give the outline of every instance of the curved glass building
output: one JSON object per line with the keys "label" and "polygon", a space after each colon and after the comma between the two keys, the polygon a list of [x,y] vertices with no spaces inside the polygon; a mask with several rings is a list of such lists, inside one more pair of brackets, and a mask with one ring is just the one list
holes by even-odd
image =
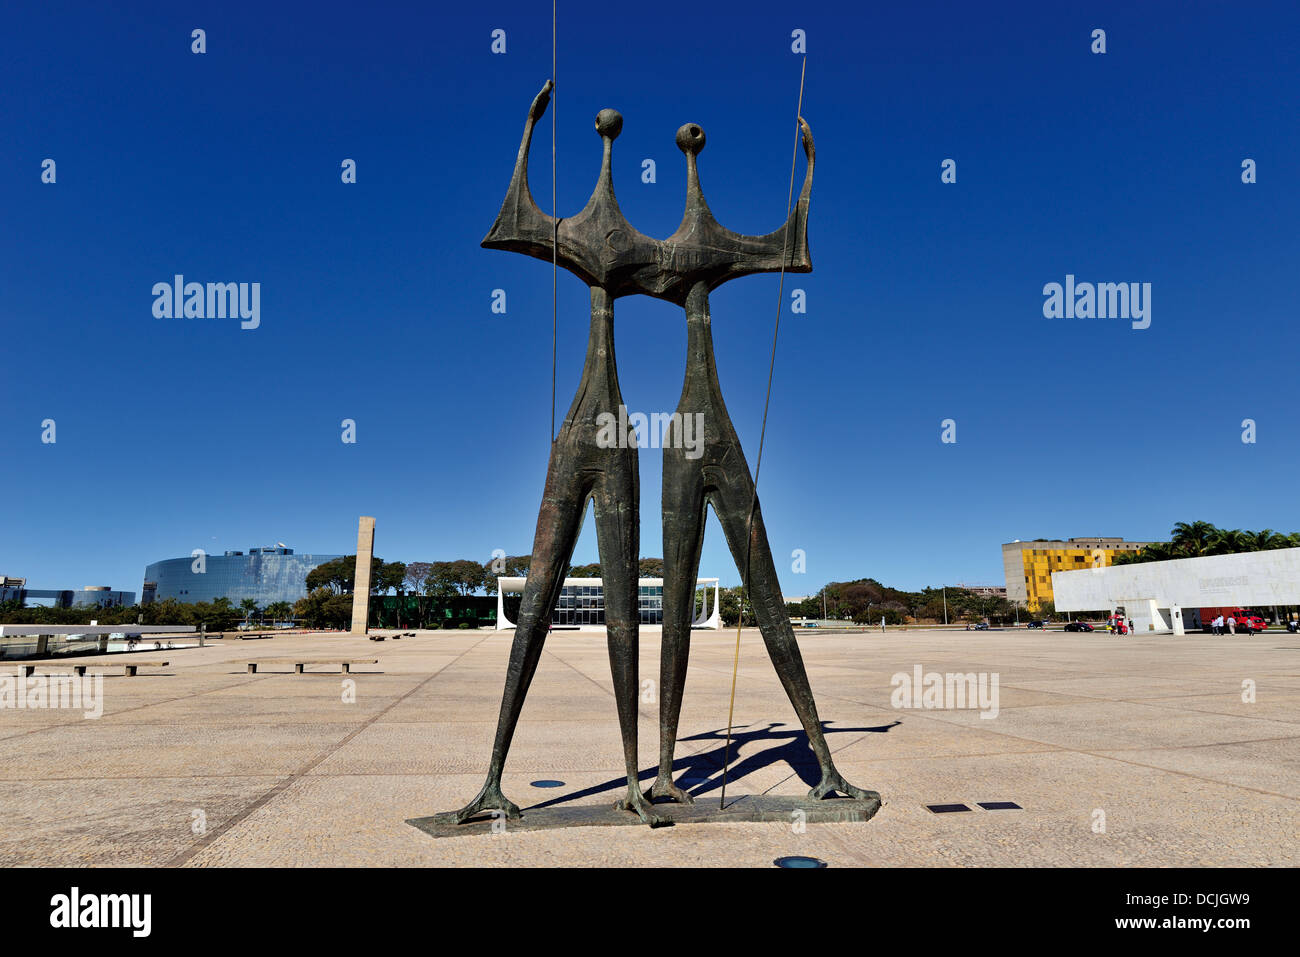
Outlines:
{"label": "curved glass building", "polygon": [[344,556],[296,554],[289,547],[253,548],[246,551],[228,551],[221,555],[198,555],[155,562],[146,566],[144,589],[145,602],[170,598],[186,603],[208,602],[223,596],[237,606],[243,599],[251,598],[262,608],[273,602],[284,601],[291,604],[306,595],[306,576],[314,567]]}

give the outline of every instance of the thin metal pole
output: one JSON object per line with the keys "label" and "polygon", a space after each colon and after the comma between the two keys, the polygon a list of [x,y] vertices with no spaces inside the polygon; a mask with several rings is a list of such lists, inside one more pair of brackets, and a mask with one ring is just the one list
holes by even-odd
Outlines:
{"label": "thin metal pole", "polygon": [[783,229],[783,252],[778,291],[778,303],[767,385],[759,448],[755,467],[753,492],[746,527],[745,567],[742,571],[741,602],[737,631],[728,722],[720,800],[720,809],[725,808],[725,795],[734,710],[734,700],[739,658],[741,631],[750,575],[750,557],[753,516],[757,501],[757,488],[764,446],[781,313],[783,306],[783,289],[786,264],[789,258],[789,238],[788,231],[790,212],[793,202],[793,187],[799,142],[802,132],[798,121],[802,116],[802,105],[806,67],[806,53],[801,64],[801,76],[797,110],[796,135],[792,156],[786,217]]}

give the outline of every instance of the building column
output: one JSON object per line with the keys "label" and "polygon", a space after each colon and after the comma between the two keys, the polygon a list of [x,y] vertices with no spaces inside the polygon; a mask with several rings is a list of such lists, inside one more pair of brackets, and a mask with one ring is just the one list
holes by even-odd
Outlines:
{"label": "building column", "polygon": [[366,635],[368,628],[369,595],[371,582],[371,567],[373,554],[375,518],[362,516],[359,520],[357,544],[351,635]]}

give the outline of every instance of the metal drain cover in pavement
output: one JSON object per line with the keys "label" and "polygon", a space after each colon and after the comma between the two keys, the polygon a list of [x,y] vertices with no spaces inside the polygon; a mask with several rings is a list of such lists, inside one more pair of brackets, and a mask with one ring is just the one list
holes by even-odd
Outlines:
{"label": "metal drain cover in pavement", "polygon": [[937,804],[925,805],[929,810],[937,814],[969,811],[973,810],[966,805],[958,802],[953,804]]}
{"label": "metal drain cover in pavement", "polygon": [[827,863],[819,859],[805,856],[788,856],[778,858],[773,861],[774,865],[780,868],[827,868]]}
{"label": "metal drain cover in pavement", "polygon": [[531,782],[531,786],[539,788],[556,788],[564,786],[565,782],[552,779],[543,779]]}
{"label": "metal drain cover in pavement", "polygon": [[1009,801],[996,801],[994,802],[977,802],[980,807],[986,810],[1023,809],[1020,805]]}

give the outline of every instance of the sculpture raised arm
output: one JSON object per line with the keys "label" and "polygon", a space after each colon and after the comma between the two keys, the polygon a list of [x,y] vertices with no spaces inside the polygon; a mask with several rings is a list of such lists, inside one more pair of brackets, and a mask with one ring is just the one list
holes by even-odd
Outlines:
{"label": "sculpture raised arm", "polygon": [[[686,156],[688,181],[686,208],[682,222],[677,231],[664,242],[686,261],[703,260],[710,290],[733,278],[760,272],[779,271],[783,263],[787,272],[809,273],[812,268],[807,235],[807,223],[815,161],[815,147],[809,124],[800,116],[799,121],[807,166],[801,193],[784,226],[766,235],[758,236],[740,234],[727,229],[717,222],[708,206],[699,183],[697,157],[705,144],[705,133],[697,124],[685,124],[676,135],[676,143]],[[692,275],[691,283],[703,277]]]}
{"label": "sculpture raised arm", "polygon": [[513,175],[499,214],[481,245],[486,248],[501,249],[521,252],[549,260],[556,220],[554,216],[543,213],[532,196],[528,180],[528,161],[535,124],[544,113],[549,102],[553,83],[549,78],[531,104],[517,156]]}

